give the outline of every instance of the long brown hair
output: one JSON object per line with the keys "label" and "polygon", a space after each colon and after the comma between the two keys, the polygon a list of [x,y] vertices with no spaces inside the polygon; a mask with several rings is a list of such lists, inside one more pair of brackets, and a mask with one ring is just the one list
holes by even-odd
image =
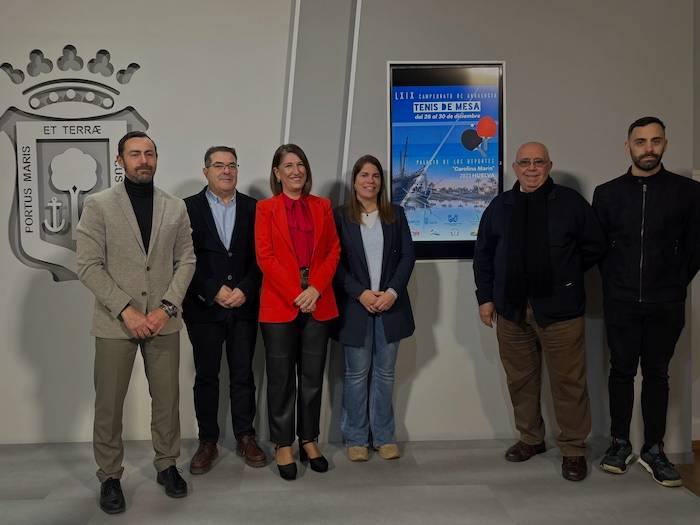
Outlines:
{"label": "long brown hair", "polygon": [[312,175],[309,162],[303,150],[295,144],[283,144],[277,148],[273,156],[269,182],[273,195],[279,195],[282,191],[282,184],[277,179],[274,172],[275,168],[278,168],[284,156],[290,153],[297,155],[304,165],[306,172],[306,180],[301,195],[306,196],[310,193],[312,185]]}
{"label": "long brown hair", "polygon": [[380,177],[380,189],[377,198],[377,206],[381,222],[385,224],[392,224],[395,220],[395,214],[387,194],[384,171],[380,162],[377,158],[368,154],[360,157],[355,163],[352,170],[350,188],[349,190],[351,197],[345,205],[345,211],[349,219],[353,222],[358,224],[362,223],[361,215],[364,210],[362,205],[357,198],[354,187],[356,179],[365,164],[371,164],[378,170]]}

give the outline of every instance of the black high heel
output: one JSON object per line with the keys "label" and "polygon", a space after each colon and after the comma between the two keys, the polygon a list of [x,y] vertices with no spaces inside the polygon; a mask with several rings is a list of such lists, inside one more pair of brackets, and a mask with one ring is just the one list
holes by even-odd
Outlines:
{"label": "black high heel", "polygon": [[320,473],[327,472],[329,466],[326,458],[322,454],[318,457],[314,458],[310,458],[303,445],[312,442],[316,440],[303,441],[299,438],[299,453],[300,461],[304,462],[308,461],[311,468],[313,470]]}
{"label": "black high heel", "polygon": [[[287,464],[283,465],[276,463],[281,478],[288,481],[295,480],[297,476],[297,467],[296,462],[292,461],[292,463]],[[275,445],[275,454],[280,447]]]}

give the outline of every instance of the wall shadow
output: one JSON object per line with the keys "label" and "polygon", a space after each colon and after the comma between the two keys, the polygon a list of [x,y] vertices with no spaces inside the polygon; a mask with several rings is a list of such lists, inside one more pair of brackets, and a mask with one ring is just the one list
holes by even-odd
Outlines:
{"label": "wall shadow", "polygon": [[[456,313],[467,312],[474,312],[476,327],[476,334],[467,330],[461,330],[456,333],[456,338],[460,346],[466,350],[481,353],[474,356],[474,366],[479,364],[476,359],[486,361],[493,370],[498,370],[498,397],[494,397],[494,382],[496,378],[491,375],[480,373],[476,366],[475,373],[472,378],[479,393],[479,400],[482,406],[482,412],[488,417],[491,429],[496,429],[494,438],[506,438],[516,434],[500,432],[496,430],[503,425],[503,406],[508,407],[507,416],[510,423],[510,428],[514,429],[514,424],[507,384],[500,360],[495,325],[492,329],[484,325],[478,317],[478,305],[473,288],[457,295]],[[458,282],[472,282],[473,268],[473,264],[460,264],[458,268]],[[465,322],[462,318],[455,318],[455,326],[459,326]]]}
{"label": "wall shadow", "polygon": [[[19,354],[33,372],[35,388],[33,396],[39,411],[40,431],[32,440],[37,443],[58,442],[74,442],[88,424],[91,429],[94,411],[93,367],[94,363],[94,339],[89,333],[92,320],[93,298],[78,281],[52,282],[47,271],[33,271],[33,276],[27,287],[23,302],[17,306],[23,314],[18,328]],[[94,476],[86,478],[84,464],[72,461],[69,455],[59,455],[57,461],[61,462],[65,472],[91,489],[94,489]]]}
{"label": "wall shadow", "polygon": [[[417,262],[408,287],[408,292],[411,298],[416,327],[414,335],[402,341],[398,353],[396,369],[394,396],[394,402],[396,425],[396,436],[399,441],[410,441],[411,437],[405,422],[408,407],[411,402],[412,386],[415,379],[421,372],[437,355],[437,338],[435,332],[438,320],[443,313],[440,308],[438,293],[441,288],[440,276],[437,267],[438,263],[431,261]],[[420,287],[416,283],[420,280]]]}
{"label": "wall shadow", "polygon": [[[342,414],[342,403],[344,368],[344,351],[342,345],[336,341],[330,340],[325,375],[326,379],[329,405],[326,421],[325,435],[328,442],[342,442],[342,436],[340,425]],[[337,180],[324,183],[316,194],[329,197],[334,208],[338,205],[347,190],[344,184]]]}

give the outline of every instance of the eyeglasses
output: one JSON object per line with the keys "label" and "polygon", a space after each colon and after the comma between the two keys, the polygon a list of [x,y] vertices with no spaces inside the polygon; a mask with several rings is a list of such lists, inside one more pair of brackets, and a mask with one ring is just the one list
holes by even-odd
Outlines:
{"label": "eyeglasses", "polygon": [[218,170],[222,170],[228,167],[231,171],[236,170],[239,166],[239,164],[235,163],[223,164],[225,163],[218,162],[210,165],[209,167]]}
{"label": "eyeglasses", "polygon": [[541,158],[529,159],[530,158],[526,158],[515,161],[516,165],[522,168],[527,168],[531,165],[537,168],[541,168],[547,165],[549,161]]}

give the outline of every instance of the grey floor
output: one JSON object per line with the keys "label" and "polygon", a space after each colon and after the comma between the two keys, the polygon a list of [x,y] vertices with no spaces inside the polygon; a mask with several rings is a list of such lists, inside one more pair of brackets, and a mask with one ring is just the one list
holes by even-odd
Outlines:
{"label": "grey floor", "polygon": [[[248,467],[227,447],[213,470],[202,476],[190,476],[187,463],[197,443],[184,441],[181,462],[191,492],[187,498],[172,501],[155,482],[149,442],[127,442],[123,484],[127,504],[127,513],[110,517],[97,509],[98,484],[95,477],[90,443],[11,446],[0,446],[0,525],[128,523],[133,524],[214,524],[221,523],[252,524],[538,524],[700,524],[700,499],[684,488],[670,489],[659,486],[637,464],[624,476],[607,475],[595,467],[585,482],[571,483],[560,477],[560,457],[556,448],[521,465],[504,462],[503,451],[511,442],[498,440],[441,442],[415,442],[402,445],[403,458],[387,462],[375,455],[366,463],[349,463],[340,445],[322,445],[331,465],[329,472],[321,475],[303,467],[296,482],[281,481],[272,465],[258,469]],[[604,442],[590,448],[592,458],[602,453]]]}

